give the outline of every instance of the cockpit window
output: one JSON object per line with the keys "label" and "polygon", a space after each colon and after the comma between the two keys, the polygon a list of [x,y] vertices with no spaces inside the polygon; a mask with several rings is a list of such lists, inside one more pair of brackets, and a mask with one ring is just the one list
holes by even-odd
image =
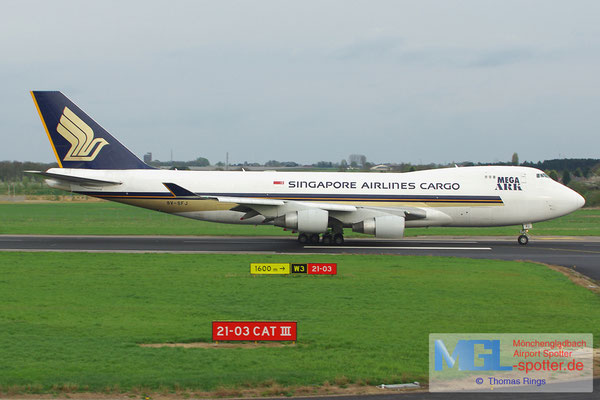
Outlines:
{"label": "cockpit window", "polygon": [[547,174],[543,173],[537,173],[536,176],[538,178],[549,178],[549,176]]}

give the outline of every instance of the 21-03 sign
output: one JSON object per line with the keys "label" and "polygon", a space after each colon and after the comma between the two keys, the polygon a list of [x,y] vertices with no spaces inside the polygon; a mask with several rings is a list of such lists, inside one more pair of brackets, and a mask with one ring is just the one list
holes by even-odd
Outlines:
{"label": "21-03 sign", "polygon": [[297,341],[297,322],[293,321],[212,321],[212,337],[213,341]]}
{"label": "21-03 sign", "polygon": [[254,275],[259,274],[297,274],[320,275],[337,275],[337,263],[313,263],[301,264],[295,263],[291,264],[287,263],[250,263],[250,273]]}
{"label": "21-03 sign", "polygon": [[308,274],[332,275],[337,275],[337,263],[308,263]]}

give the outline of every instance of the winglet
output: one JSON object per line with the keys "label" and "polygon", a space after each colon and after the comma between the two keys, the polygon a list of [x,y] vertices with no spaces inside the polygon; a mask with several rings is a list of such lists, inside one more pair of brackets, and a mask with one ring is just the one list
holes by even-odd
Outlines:
{"label": "winglet", "polygon": [[199,196],[192,192],[176,184],[172,183],[164,183],[163,181],[163,185],[176,197],[199,197]]}

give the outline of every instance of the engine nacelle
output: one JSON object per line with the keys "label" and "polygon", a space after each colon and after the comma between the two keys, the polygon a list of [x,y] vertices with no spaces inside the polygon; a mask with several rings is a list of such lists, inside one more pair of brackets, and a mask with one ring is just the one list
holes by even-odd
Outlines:
{"label": "engine nacelle", "polygon": [[275,226],[283,227],[296,230],[305,233],[321,233],[327,231],[329,215],[327,211],[320,209],[308,209],[306,210],[302,210],[289,213],[275,218],[274,223]]}
{"label": "engine nacelle", "polygon": [[352,225],[352,231],[362,233],[373,235],[379,238],[402,238],[404,234],[405,224],[405,218],[400,216],[390,215],[386,216],[380,216],[368,219]]}

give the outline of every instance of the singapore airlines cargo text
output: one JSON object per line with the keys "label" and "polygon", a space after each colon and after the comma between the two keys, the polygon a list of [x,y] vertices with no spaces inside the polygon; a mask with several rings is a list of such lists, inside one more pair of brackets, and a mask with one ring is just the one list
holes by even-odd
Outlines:
{"label": "singapore airlines cargo text", "polygon": [[[359,184],[354,181],[288,181],[288,188],[304,188],[317,189],[321,188],[326,189],[330,188],[339,189],[355,189],[359,188]],[[398,189],[407,190],[413,190],[417,188],[417,183],[413,182],[365,182],[360,185],[360,189],[381,189],[394,190]],[[455,182],[439,182],[433,183],[423,182],[418,185],[422,190],[453,190],[455,191],[460,189],[460,184]]]}

